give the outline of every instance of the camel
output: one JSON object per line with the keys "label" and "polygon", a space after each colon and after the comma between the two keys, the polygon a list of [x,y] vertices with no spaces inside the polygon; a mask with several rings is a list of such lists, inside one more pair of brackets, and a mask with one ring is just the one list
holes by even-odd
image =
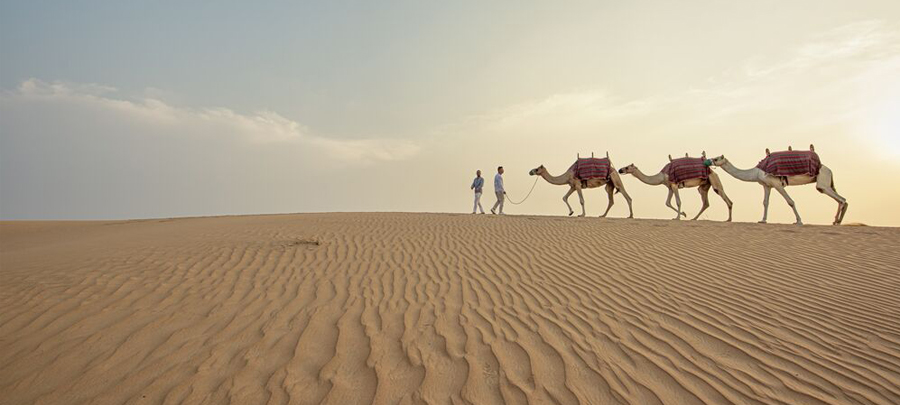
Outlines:
{"label": "camel", "polygon": [[[633,218],[632,199],[625,190],[621,178],[610,162],[609,175],[609,179],[598,178],[583,180],[576,178],[574,170],[570,169],[561,175],[557,176],[550,175],[546,168],[542,164],[528,173],[532,176],[537,175],[545,179],[548,183],[556,185],[568,185],[571,189],[562,197],[569,210],[569,216],[573,215],[574,211],[567,200],[572,193],[577,191],[582,210],[582,214],[578,217],[586,217],[584,198],[581,189],[586,188],[590,189],[605,186],[609,201],[607,209],[600,217],[606,217],[614,202],[614,192],[621,192],[628,204],[630,214],[627,218]],[[607,159],[610,157],[607,152]]]}
{"label": "camel", "polygon": [[[682,205],[679,193],[679,188],[689,188],[698,187],[702,202],[702,207],[696,216],[691,220],[697,220],[700,216],[710,205],[709,203],[708,192],[711,188],[724,200],[728,208],[728,218],[726,222],[732,222],[732,211],[733,203],[725,193],[722,183],[716,173],[710,171],[708,178],[700,178],[692,179],[676,184],[670,181],[667,174],[662,171],[654,175],[647,175],[640,171],[633,163],[619,170],[620,174],[631,174],[639,180],[649,185],[665,185],[668,190],[668,195],[666,201],[666,206],[674,210],[676,213],[674,220],[680,220],[682,216],[687,216],[681,209]],[[674,194],[677,205],[677,209],[671,205],[671,201]],[[670,154],[669,156],[670,163],[673,160]],[[705,151],[701,157],[706,158]],[[689,157],[686,153],[685,157]]]}
{"label": "camel", "polygon": [[[712,164],[721,167],[728,173],[739,180],[758,183],[762,185],[764,190],[764,211],[762,219],[759,223],[766,223],[770,193],[773,188],[781,194],[792,209],[796,218],[795,224],[802,225],[802,221],[794,202],[785,190],[785,186],[794,186],[815,183],[818,191],[829,196],[839,203],[833,225],[838,225],[842,222],[849,205],[846,199],[839,195],[835,190],[832,171],[824,165],[820,165],[818,176],[801,175],[781,177],[770,175],[756,167],[744,170],[736,168],[722,155],[711,160]],[[814,146],[810,144],[810,151],[814,152]],[[770,154],[770,150],[766,148],[766,156]],[[789,146],[788,151],[793,150]]]}

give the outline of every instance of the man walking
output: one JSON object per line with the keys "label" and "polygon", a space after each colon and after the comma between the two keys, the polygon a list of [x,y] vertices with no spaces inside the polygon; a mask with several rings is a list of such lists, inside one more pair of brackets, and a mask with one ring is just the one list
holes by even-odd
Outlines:
{"label": "man walking", "polygon": [[474,203],[473,210],[472,214],[476,214],[476,209],[480,210],[481,215],[485,213],[481,204],[480,199],[482,195],[482,191],[484,183],[484,180],[481,176],[481,171],[477,169],[476,174],[476,178],[474,179],[470,189],[474,190]]}
{"label": "man walking", "polygon": [[503,210],[504,202],[506,193],[503,186],[503,180],[502,175],[504,172],[503,166],[499,166],[497,170],[498,171],[494,178],[494,184],[497,201],[491,210],[492,214],[498,214],[497,210],[499,206],[499,214],[504,216]]}

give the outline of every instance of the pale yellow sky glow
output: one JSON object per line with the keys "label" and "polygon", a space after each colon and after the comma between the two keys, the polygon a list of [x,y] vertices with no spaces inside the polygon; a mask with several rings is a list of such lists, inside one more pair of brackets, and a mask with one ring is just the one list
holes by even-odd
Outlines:
{"label": "pale yellow sky glow", "polygon": [[[407,211],[468,212],[471,207],[468,186],[477,168],[489,178],[503,164],[509,196],[521,199],[535,181],[527,171],[543,163],[554,175],[566,169],[576,157],[609,152],[617,168],[632,163],[653,174],[672,156],[725,155],[739,168],[753,167],[766,150],[805,149],[813,142],[824,164],[834,170],[836,187],[851,203],[845,222],[900,226],[900,39],[900,3],[875,1],[861,4],[841,2],[659,4],[646,1],[621,6],[591,2],[563,7],[535,2],[512,8],[497,5],[387,6],[359,17],[356,9],[300,11],[306,23],[269,21],[270,30],[233,32],[229,20],[244,18],[241,10],[231,10],[206,28],[218,36],[203,37],[189,24],[179,28],[188,45],[173,48],[171,38],[123,37],[122,43],[102,42],[83,29],[78,55],[54,47],[55,34],[11,21],[36,10],[8,10],[0,42],[5,57],[1,74],[0,216],[4,218],[112,218],[322,211]],[[758,221],[762,213],[762,187],[738,181],[720,170],[737,221]],[[507,207],[510,214],[565,215],[564,188],[539,181],[532,197],[524,205]],[[810,186],[789,188],[806,223],[830,224],[837,204]],[[669,218],[663,187],[650,187],[626,175],[625,186],[634,199],[636,217]],[[770,222],[793,222],[792,212],[777,194],[770,205]],[[588,215],[600,215],[607,202],[602,190],[586,192]],[[704,219],[725,219],[724,203],[714,195]],[[681,193],[689,216],[700,208],[698,192],[688,189]],[[128,41],[140,41],[155,58],[145,64]],[[627,216],[626,202],[618,196],[611,217]],[[47,59],[56,50],[68,63]],[[234,43],[226,53],[215,43]],[[483,200],[493,204],[490,185]]]}

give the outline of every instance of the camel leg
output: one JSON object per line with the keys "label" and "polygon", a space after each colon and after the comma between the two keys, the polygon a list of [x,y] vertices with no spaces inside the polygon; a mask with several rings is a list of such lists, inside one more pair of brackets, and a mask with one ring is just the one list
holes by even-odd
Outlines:
{"label": "camel leg", "polygon": [[607,216],[607,215],[614,203],[614,192],[615,188],[612,183],[607,183],[605,188],[608,195],[609,203],[608,201],[608,206],[605,212],[599,217],[603,218]]}
{"label": "camel leg", "polygon": [[795,203],[792,198],[791,198],[783,187],[779,186],[780,187],[776,187],[776,191],[778,191],[785,199],[788,204],[793,210],[795,214],[796,220],[795,225],[802,225],[802,221],[799,214],[798,210],[796,208]]}
{"label": "camel leg", "polygon": [[700,194],[702,202],[702,206],[700,210],[696,216],[691,220],[697,220],[706,209],[710,206],[709,202],[708,193],[710,186],[709,184],[699,186],[698,190]]}
{"label": "camel leg", "polygon": [[758,222],[760,223],[767,223],[767,215],[769,204],[769,199],[771,190],[771,186],[765,185],[763,185],[764,189],[764,202],[763,200],[764,207],[764,211],[762,220]]}
{"label": "camel leg", "polygon": [[673,189],[670,187],[668,187],[668,193],[666,202],[666,206],[676,212],[676,216],[680,215],[680,211],[674,207],[671,203],[671,201],[674,195]]}
{"label": "camel leg", "polygon": [[673,192],[676,200],[677,207],[676,212],[676,216],[673,220],[680,220],[682,215],[686,217],[686,215],[682,210],[682,205],[680,197],[680,194],[677,188],[677,186],[673,186],[670,188]]}
{"label": "camel leg", "polygon": [[816,187],[818,191],[831,197],[838,202],[838,208],[833,225],[840,225],[849,205],[846,199],[839,195],[833,187],[833,175],[830,169],[822,165],[817,180]]}
{"label": "camel leg", "polygon": [[829,187],[821,190],[820,191],[836,200],[839,204],[833,225],[840,225],[847,211],[849,204],[846,199],[839,195],[836,191]]}
{"label": "camel leg", "polygon": [[632,199],[625,189],[622,181],[617,171],[613,170],[610,177],[615,187],[623,196],[625,198],[629,208],[629,219],[634,218],[633,212]]}
{"label": "camel leg", "polygon": [[574,212],[570,205],[568,201],[569,196],[575,191],[575,187],[574,186],[570,186],[570,188],[568,192],[564,195],[563,200],[567,206],[569,210],[569,214],[568,215],[570,216],[574,214]]}
{"label": "camel leg", "polygon": [[582,210],[582,214],[579,215],[579,217],[585,217],[586,215],[584,200],[583,193],[582,189],[580,187],[576,187],[576,191],[577,191]]}
{"label": "camel leg", "polygon": [[715,175],[712,172],[710,176],[710,184],[713,190],[723,199],[727,206],[729,214],[727,222],[732,222],[732,210],[733,204],[729,197],[725,194],[723,185],[717,175]]}

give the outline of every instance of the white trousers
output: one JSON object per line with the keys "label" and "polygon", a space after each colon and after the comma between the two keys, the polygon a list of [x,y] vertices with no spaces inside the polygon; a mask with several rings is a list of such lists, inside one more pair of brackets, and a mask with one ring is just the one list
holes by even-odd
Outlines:
{"label": "white trousers", "polygon": [[499,206],[499,210],[498,213],[502,214],[503,212],[503,208],[504,204],[505,196],[502,192],[495,192],[495,193],[497,197],[497,201],[494,205],[492,209],[492,211],[497,209]]}
{"label": "white trousers", "polygon": [[474,200],[473,213],[476,213],[476,209],[480,210],[481,213],[484,213],[484,211],[480,201],[482,194],[481,192],[476,192],[474,195]]}

